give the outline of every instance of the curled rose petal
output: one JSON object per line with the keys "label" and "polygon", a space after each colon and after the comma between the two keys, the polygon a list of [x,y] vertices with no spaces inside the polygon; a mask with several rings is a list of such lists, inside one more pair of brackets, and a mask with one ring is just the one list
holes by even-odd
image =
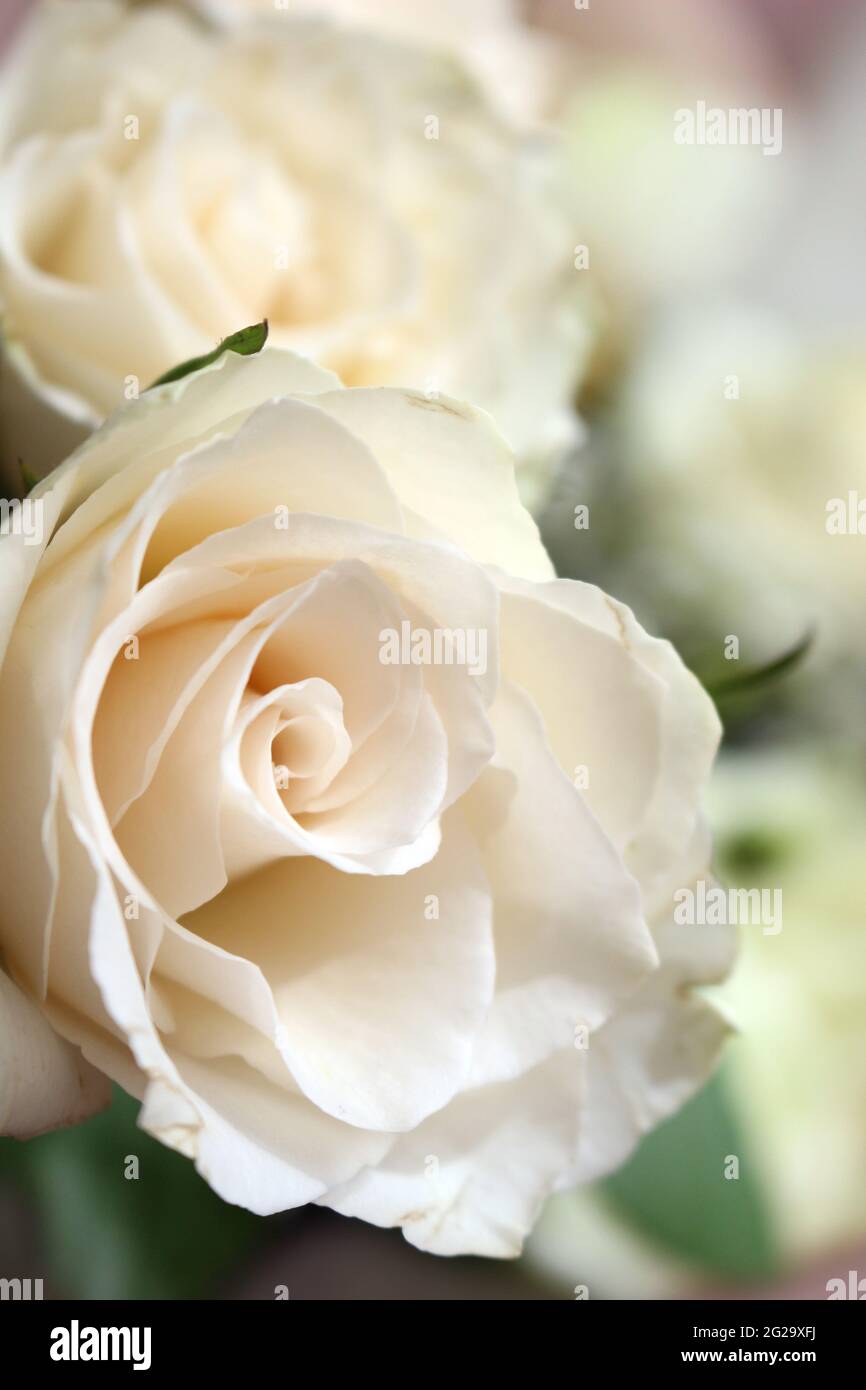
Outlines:
{"label": "curled rose petal", "polygon": [[106,1077],[87,1063],[76,1049],[56,1034],[33,1002],[0,970],[0,1133],[21,1139],[29,1138],[55,1128],[76,1123],[105,1107],[110,1100],[110,1087]]}

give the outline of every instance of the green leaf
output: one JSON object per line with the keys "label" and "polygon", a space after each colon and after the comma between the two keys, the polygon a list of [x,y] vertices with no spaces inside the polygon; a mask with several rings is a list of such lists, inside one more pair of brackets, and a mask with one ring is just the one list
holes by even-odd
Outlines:
{"label": "green leaf", "polygon": [[230,351],[243,356],[256,354],[261,350],[267,340],[269,330],[267,318],[261,322],[239,330],[224,339],[209,353],[188,360],[169,370],[152,383],[149,389],[179,380],[217,361],[225,352]]}
{"label": "green leaf", "polygon": [[[760,1177],[721,1074],[716,1076],[687,1106],[643,1140],[634,1156],[624,1167],[601,1185],[602,1191],[617,1210],[646,1235],[676,1255],[700,1266],[706,1273],[737,1280],[770,1279],[779,1272],[780,1260]],[[731,1154],[739,1159],[739,1178],[725,1178],[725,1162]]]}
{"label": "green leaf", "polygon": [[743,672],[707,685],[708,693],[715,699],[750,690],[782,675],[800,663],[812,645],[815,634],[813,629],[808,629],[800,639],[789,649],[763,666]]}
{"label": "green leaf", "polygon": [[[25,1142],[0,1140],[0,1175],[24,1191],[40,1218],[53,1283],[68,1297],[83,1299],[184,1299],[208,1296],[220,1278],[267,1230],[264,1222],[243,1209],[226,1204],[211,1191],[188,1158],[166,1148],[135,1126],[138,1103],[117,1089],[112,1108],[82,1125]],[[125,1177],[130,1155],[138,1157],[138,1178]]]}

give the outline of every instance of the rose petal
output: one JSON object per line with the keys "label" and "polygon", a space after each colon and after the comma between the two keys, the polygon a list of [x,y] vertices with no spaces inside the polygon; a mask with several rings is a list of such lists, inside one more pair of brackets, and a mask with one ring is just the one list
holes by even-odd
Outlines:
{"label": "rose petal", "polygon": [[[468,1074],[474,1041],[488,1009],[493,991],[494,963],[489,894],[470,839],[449,816],[440,851],[430,863],[403,876],[376,878],[341,873],[313,858],[277,864],[237,884],[188,919],[189,929],[258,963],[275,994],[293,1074],[306,1095],[325,1112],[358,1127],[395,1132],[410,1129],[453,1097]],[[424,909],[435,900],[439,916],[428,920]]]}
{"label": "rose petal", "polygon": [[486,414],[455,400],[408,391],[357,390],[321,393],[315,402],[364,440],[384,470],[406,511],[409,534],[424,538],[448,538],[480,563],[495,564],[531,579],[548,579],[553,571],[534,522],[519,501],[514,475],[513,457]]}
{"label": "rose petal", "polygon": [[475,1086],[517,1076],[563,1046],[573,1045],[577,1026],[597,1028],[655,967],[658,955],[643,919],[638,888],[580,794],[557,765],[548,746],[538,712],[523,692],[504,683],[491,713],[498,748],[494,762],[465,799],[466,813],[482,848],[484,865],[494,891],[497,982],[495,999],[473,1060],[472,1080]]}
{"label": "rose petal", "polygon": [[375,1168],[368,1167],[346,1185],[329,1191],[319,1202],[337,1211],[383,1227],[401,1226],[406,1240],[422,1250],[441,1255],[470,1254],[502,1259],[516,1256],[563,1167],[569,1166],[578,1141],[578,1118],[583,1082],[582,1055],[574,1050],[554,1055],[518,1079],[468,1090],[397,1143]]}
{"label": "rose petal", "polygon": [[[641,884],[648,917],[666,906],[664,887],[671,869],[679,863],[697,825],[700,797],[718,745],[720,725],[712,702],[669,643],[648,636],[630,611],[593,586],[565,580],[531,587],[503,575],[503,667],[531,695],[542,714],[555,753],[569,778],[581,767],[589,774],[585,797]],[[621,776],[624,763],[630,776]]]}
{"label": "rose petal", "polygon": [[589,1040],[586,1102],[577,1164],[558,1181],[560,1189],[594,1179],[619,1167],[629,1156],[641,1136],[677,1110],[713,1072],[722,1046],[733,1030],[730,1021],[698,992],[698,987],[722,980],[732,966],[736,945],[735,932],[728,927],[678,925],[669,918],[653,931],[662,961],[659,969],[614,1018]]}
{"label": "rose petal", "polygon": [[0,969],[0,1133],[22,1139],[32,1137],[58,1127],[77,1123],[102,1109],[110,1103],[111,1090],[107,1079],[87,1063],[76,1049],[57,1035],[32,1001]]}

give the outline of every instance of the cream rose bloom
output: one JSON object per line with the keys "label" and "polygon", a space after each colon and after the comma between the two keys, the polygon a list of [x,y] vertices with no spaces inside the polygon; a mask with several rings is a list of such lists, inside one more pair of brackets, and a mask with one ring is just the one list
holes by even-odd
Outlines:
{"label": "cream rose bloom", "polygon": [[205,352],[239,325],[268,317],[272,342],[317,358],[352,385],[405,384],[467,396],[489,410],[523,461],[528,496],[577,432],[572,403],[586,338],[570,223],[558,185],[553,143],[516,134],[453,55],[298,13],[272,15],[272,22],[223,33],[180,11],[156,6],[130,10],[112,0],[46,2],[9,56],[0,86],[0,297],[6,353],[0,385],[3,455],[8,479],[17,476],[19,458],[36,477],[55,464],[108,413],[180,360]]}
{"label": "cream rose bloom", "polygon": [[[2,946],[13,976],[87,1060],[142,1100],[142,1127],[189,1156],[220,1196],[263,1214],[313,1201],[404,1232],[416,1246],[440,1253],[515,1254],[549,1191],[593,1176],[619,1162],[644,1130],[681,1103],[709,1072],[727,1026],[693,989],[725,973],[732,945],[727,931],[673,926],[671,889],[703,871],[709,847],[697,803],[719,735],[713,705],[668,644],[646,636],[629,611],[590,586],[555,579],[533,521],[518,500],[510,454],[486,415],[460,403],[400,389],[344,389],[330,372],[271,348],[255,358],[234,356],[145,396],[116,414],[32,495],[45,518],[42,548],[13,533],[0,542],[0,873],[3,879]],[[392,664],[382,659],[390,633],[462,634],[487,660]]]}

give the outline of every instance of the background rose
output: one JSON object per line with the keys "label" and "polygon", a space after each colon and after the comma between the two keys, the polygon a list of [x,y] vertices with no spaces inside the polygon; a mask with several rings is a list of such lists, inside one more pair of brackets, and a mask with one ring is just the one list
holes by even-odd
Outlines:
{"label": "background rose", "polygon": [[863,491],[866,436],[866,358],[861,344],[824,343],[818,353],[814,342],[771,314],[717,303],[694,314],[683,312],[662,322],[648,339],[625,388],[623,406],[624,453],[629,465],[628,485],[638,500],[651,488],[660,501],[651,518],[660,546],[676,557],[681,590],[683,571],[690,569],[693,589],[700,581],[705,614],[722,605],[754,652],[763,655],[796,638],[806,625],[816,626],[830,653],[851,652],[866,571],[857,536],[828,533],[828,501]]}
{"label": "background rose", "polygon": [[[485,417],[468,407],[407,391],[342,390],[333,375],[270,349],[256,358],[232,356],[119,412],[33,494],[51,540],[42,551],[13,533],[2,539],[4,661],[0,678],[0,866],[5,886],[2,942],[10,970],[84,1056],[143,1101],[142,1126],[190,1157],[221,1196],[263,1213],[315,1200],[381,1225],[402,1225],[411,1242],[440,1253],[513,1254],[550,1189],[599,1174],[622,1160],[642,1132],[680,1104],[710,1069],[727,1025],[691,988],[725,973],[732,944],[727,929],[673,927],[670,894],[703,872],[708,846],[696,803],[718,738],[713,706],[667,644],[648,638],[627,610],[592,587],[555,580],[531,519],[518,502],[508,453]],[[379,633],[407,622],[489,634],[489,669],[381,664]],[[289,769],[287,785],[275,783],[272,764]]]}
{"label": "background rose", "polygon": [[[580,281],[592,287],[593,386],[629,353],[649,314],[673,295],[689,297],[707,280],[726,284],[744,273],[768,232],[781,223],[798,151],[781,162],[747,146],[716,147],[711,160],[702,148],[677,145],[672,138],[674,111],[694,104],[697,75],[707,105],[749,105],[757,82],[766,100],[784,101],[784,80],[751,9],[716,0],[670,0],[663,6],[635,6],[632,0],[613,0],[584,10],[558,0],[482,0],[469,6],[448,0],[278,0],[278,14],[320,13],[345,23],[455,54],[482,84],[490,104],[519,122],[555,129],[560,133],[575,242],[588,250]],[[274,14],[274,0],[188,0],[187,4],[220,23],[247,24]],[[789,146],[796,147],[795,113],[788,103],[784,112]]]}
{"label": "background rose", "polygon": [[728,757],[715,776],[709,800],[720,868],[729,881],[747,885],[777,885],[784,897],[784,927],[776,936],[746,929],[738,969],[721,993],[742,1027],[726,1058],[734,1087],[756,1137],[756,1154],[785,1258],[797,1263],[866,1239],[866,1206],[862,1178],[862,1155],[866,1146],[866,1044],[864,1033],[864,950],[866,946],[866,902],[863,891],[863,844],[866,822],[861,773],[856,761],[810,746]]}
{"label": "background rose", "polygon": [[464,46],[474,37],[487,38],[519,22],[521,8],[517,0],[478,0],[469,7],[460,4],[460,0],[443,0],[434,10],[422,0],[405,0],[397,6],[387,0],[175,0],[181,5],[217,20],[238,24],[273,16],[275,11],[281,14],[322,12],[345,22],[367,24],[424,42],[433,40],[441,45]]}
{"label": "background rose", "polygon": [[434,5],[422,0],[290,0],[174,0],[180,7],[197,12],[213,23],[239,26],[279,16],[306,14],[327,15],[335,21],[451,53],[483,84],[490,103],[499,111],[521,122],[542,122],[552,113],[560,97],[563,85],[575,78],[576,58],[574,47],[530,24],[530,7],[517,0],[474,0],[470,6],[458,0],[440,0]]}
{"label": "background rose", "polygon": [[291,13],[236,33],[218,34],[180,12],[158,7],[130,10],[110,0],[44,5],[10,57],[0,91],[0,290],[8,349],[3,376],[4,455],[10,480],[20,459],[37,475],[69,450],[70,425],[80,438],[99,418],[178,361],[206,350],[241,323],[269,317],[273,341],[321,359],[350,384],[414,383],[426,390],[458,391],[489,409],[527,466],[526,487],[576,433],[572,401],[584,340],[569,225],[559,203],[550,148],[511,132],[456,60],[435,48],[416,47]]}

